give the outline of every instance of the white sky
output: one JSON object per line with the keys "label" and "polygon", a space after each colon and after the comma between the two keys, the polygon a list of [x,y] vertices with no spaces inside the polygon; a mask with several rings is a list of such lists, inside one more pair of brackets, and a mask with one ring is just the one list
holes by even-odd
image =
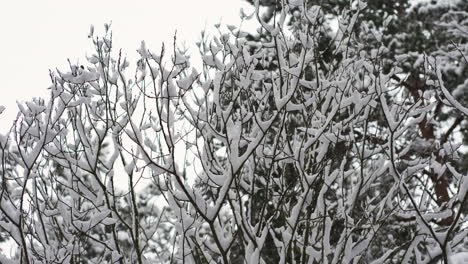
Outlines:
{"label": "white sky", "polygon": [[48,97],[48,92],[46,88],[50,86],[49,69],[62,68],[67,67],[67,57],[73,62],[79,60],[85,62],[85,52],[93,46],[87,37],[91,23],[95,26],[97,33],[101,33],[104,23],[112,21],[114,47],[128,53],[130,59],[136,55],[136,49],[140,47],[141,40],[145,40],[149,49],[159,51],[161,43],[171,44],[176,29],[179,42],[185,41],[187,47],[192,47],[192,54],[197,55],[195,44],[206,24],[207,29],[213,28],[212,24],[220,22],[229,24],[240,25],[239,9],[251,7],[243,0],[151,0],[134,0],[130,1],[110,0],[16,0],[3,2],[0,11],[0,75],[1,85],[0,105],[7,107],[0,117],[0,133],[6,133],[17,113],[16,101],[28,100],[35,96]]}

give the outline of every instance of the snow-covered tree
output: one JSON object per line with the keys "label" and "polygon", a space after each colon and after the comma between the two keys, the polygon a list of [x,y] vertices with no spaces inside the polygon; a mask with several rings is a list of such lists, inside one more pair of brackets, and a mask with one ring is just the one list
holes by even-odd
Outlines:
{"label": "snow-covered tree", "polygon": [[[70,70],[51,72],[50,98],[18,104],[20,110],[9,134],[0,138],[1,163],[0,228],[19,249],[14,257],[0,256],[1,263],[359,263],[448,263],[452,255],[467,249],[466,213],[468,178],[458,162],[463,143],[452,137],[453,127],[433,117],[441,112],[465,127],[468,107],[458,94],[465,88],[450,89],[445,76],[456,65],[466,65],[466,12],[451,12],[441,20],[439,30],[454,37],[453,49],[419,55],[413,62],[414,53],[395,52],[384,43],[385,27],[391,23],[391,16],[376,26],[365,18],[370,9],[361,0],[339,7],[337,30],[327,25],[327,6],[310,5],[305,1],[278,1],[271,14],[262,15],[257,1],[254,14],[242,14],[243,19],[258,19],[263,35],[255,41],[240,28],[232,26],[200,44],[204,69],[191,69],[188,55],[175,45],[153,53],[143,42],[138,50],[140,57],[135,64],[113,48],[109,27],[101,38],[90,33],[96,52],[88,56],[86,65],[70,64]],[[429,123],[446,130],[446,134],[433,134],[432,141],[424,135]],[[414,78],[431,88],[410,90]],[[437,188],[443,180],[446,192],[442,198]],[[407,72],[409,62],[418,72]]]}

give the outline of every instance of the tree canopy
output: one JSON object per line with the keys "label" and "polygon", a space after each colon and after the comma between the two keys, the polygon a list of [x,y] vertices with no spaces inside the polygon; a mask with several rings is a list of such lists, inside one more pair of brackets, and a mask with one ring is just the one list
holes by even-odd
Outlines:
{"label": "tree canopy", "polygon": [[138,61],[132,62],[113,46],[111,29],[106,25],[104,36],[89,35],[96,52],[87,57],[86,65],[71,64],[68,70],[51,71],[50,97],[18,104],[19,113],[9,133],[0,137],[0,238],[19,246],[14,255],[0,251],[0,263],[374,263],[449,263],[468,250],[467,208],[468,172],[466,147],[468,140],[468,19],[467,4],[462,1],[434,1],[411,6],[408,1],[254,1],[255,13],[241,15],[241,19],[256,19],[261,26],[256,34],[230,24],[226,30],[202,40],[199,46],[203,64],[201,69],[191,68],[189,54],[178,47],[176,40],[156,53],[141,43]]}

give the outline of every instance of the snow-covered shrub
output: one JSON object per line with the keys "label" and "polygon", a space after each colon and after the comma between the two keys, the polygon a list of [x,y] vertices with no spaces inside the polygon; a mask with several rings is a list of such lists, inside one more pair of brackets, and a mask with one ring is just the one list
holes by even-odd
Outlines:
{"label": "snow-covered shrub", "polygon": [[[264,22],[260,16],[258,4],[254,14],[269,37],[250,42],[240,29],[233,27],[200,46],[204,66],[202,74],[190,67],[188,56],[174,46],[171,56],[165,49],[155,54],[142,43],[135,72],[130,74],[128,60],[119,53],[114,54],[109,31],[104,37],[92,37],[97,52],[88,57],[88,65],[70,65],[70,71],[52,73],[49,101],[40,99],[19,105],[20,112],[9,134],[0,140],[1,168],[0,227],[20,247],[11,263],[386,263],[427,263],[439,259],[446,260],[467,241],[466,214],[462,209],[467,202],[468,179],[451,166],[451,160],[456,159],[458,149],[449,144],[441,146],[418,135],[418,127],[429,122],[438,102],[465,117],[468,110],[446,90],[436,57],[420,57],[428,75],[423,76],[433,88],[413,94],[402,86],[408,79],[400,69],[406,58],[400,57],[390,69],[383,68],[386,47],[369,48],[362,41],[379,33],[362,27],[357,38],[355,22],[366,5],[361,2],[341,15],[337,31],[328,30],[321,8],[296,1],[291,4],[284,2],[273,24]],[[451,191],[442,203],[435,189],[448,172],[452,175]],[[329,46],[324,50],[318,44],[321,37],[329,37]],[[152,183],[138,190],[143,179],[150,179]],[[285,25],[290,13],[294,14],[295,23]],[[325,52],[334,56],[332,60],[324,59]],[[437,176],[434,182],[426,170]],[[121,187],[122,177],[127,188]]]}

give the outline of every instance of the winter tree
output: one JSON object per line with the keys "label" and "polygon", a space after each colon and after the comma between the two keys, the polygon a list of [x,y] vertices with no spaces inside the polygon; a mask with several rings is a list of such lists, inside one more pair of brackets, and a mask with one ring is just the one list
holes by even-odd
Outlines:
{"label": "winter tree", "polygon": [[[234,26],[199,43],[204,68],[192,69],[188,54],[174,43],[156,52],[141,43],[138,62],[131,62],[113,46],[110,28],[106,26],[104,36],[89,34],[96,51],[87,57],[86,65],[70,64],[69,69],[51,72],[50,97],[18,104],[19,113],[9,133],[0,137],[1,178],[0,207],[0,230],[6,239],[17,245],[16,255],[0,255],[0,263],[365,263],[451,263],[453,256],[468,249],[467,206],[468,180],[466,166],[461,162],[466,146],[466,132],[459,129],[467,126],[466,73],[468,46],[468,13],[462,9],[437,9],[443,14],[428,34],[444,35],[445,39],[427,50],[413,51],[403,28],[400,33],[393,22],[395,15],[359,1],[337,5],[313,5],[311,1],[269,1],[275,5],[262,14],[258,0],[252,14],[241,13],[241,18],[257,20],[261,26],[255,37]],[[329,23],[336,20],[339,25],[335,28]]]}

